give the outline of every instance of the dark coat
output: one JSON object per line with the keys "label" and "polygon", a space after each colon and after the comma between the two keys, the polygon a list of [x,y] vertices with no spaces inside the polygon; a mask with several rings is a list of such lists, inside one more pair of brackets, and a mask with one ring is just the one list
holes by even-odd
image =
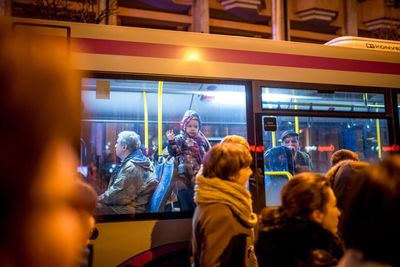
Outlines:
{"label": "dark coat", "polygon": [[335,235],[325,229],[319,224],[312,221],[298,218],[289,218],[283,215],[280,211],[268,221],[264,222],[264,226],[260,231],[256,245],[256,253],[258,258],[259,266],[274,267],[320,267],[335,266],[343,254],[343,249],[341,243]]}

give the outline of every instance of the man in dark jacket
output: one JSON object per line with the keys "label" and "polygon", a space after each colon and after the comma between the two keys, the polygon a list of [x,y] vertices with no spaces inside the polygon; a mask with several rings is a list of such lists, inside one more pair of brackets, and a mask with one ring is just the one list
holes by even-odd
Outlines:
{"label": "man in dark jacket", "polygon": [[300,144],[298,138],[299,134],[292,130],[288,130],[283,132],[281,136],[282,144],[284,146],[288,147],[293,152],[293,156],[295,164],[295,173],[307,172],[312,170],[312,165],[310,156],[308,153],[300,151]]}
{"label": "man in dark jacket", "polygon": [[140,136],[132,131],[124,131],[118,134],[117,142],[115,146],[116,154],[121,160],[120,166],[116,168],[110,180],[107,190],[97,198],[99,202],[98,209],[98,214],[129,214],[145,212],[151,197],[157,185],[157,180],[154,171],[153,165],[149,158],[145,157],[140,148],[141,147]]}

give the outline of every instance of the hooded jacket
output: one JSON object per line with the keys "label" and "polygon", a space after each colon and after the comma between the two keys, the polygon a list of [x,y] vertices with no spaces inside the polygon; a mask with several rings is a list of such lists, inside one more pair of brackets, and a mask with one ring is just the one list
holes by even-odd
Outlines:
{"label": "hooded jacket", "polygon": [[153,165],[149,158],[143,155],[143,154],[139,148],[129,155],[122,161],[120,166],[115,171],[111,178],[107,189],[103,194],[98,197],[99,202],[105,204],[116,214],[129,214],[145,212],[151,197],[157,185],[157,179],[155,174]]}

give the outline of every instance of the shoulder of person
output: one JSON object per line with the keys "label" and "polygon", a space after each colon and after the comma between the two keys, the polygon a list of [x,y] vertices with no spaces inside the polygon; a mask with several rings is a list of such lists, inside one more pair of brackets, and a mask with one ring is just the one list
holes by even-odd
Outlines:
{"label": "shoulder of person", "polygon": [[309,159],[311,159],[311,157],[309,153],[302,151],[298,151],[297,153],[301,154],[304,158]]}
{"label": "shoulder of person", "polygon": [[303,261],[304,266],[322,267],[329,266],[336,266],[338,263],[338,259],[333,256],[332,254],[327,251],[323,249],[311,249],[306,256],[302,261]]}

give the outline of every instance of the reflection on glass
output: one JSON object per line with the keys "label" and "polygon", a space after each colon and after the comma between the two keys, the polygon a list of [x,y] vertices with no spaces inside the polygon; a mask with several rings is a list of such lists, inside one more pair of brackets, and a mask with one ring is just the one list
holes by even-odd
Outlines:
{"label": "reflection on glass", "polygon": [[[171,129],[176,137],[180,134],[183,116],[187,110],[195,110],[201,119],[200,128],[201,132],[212,146],[228,134],[235,134],[247,137],[245,91],[245,85],[177,82],[167,81],[162,82],[150,80],[99,79],[85,78],[82,82],[82,101],[83,115],[81,127],[81,173],[83,178],[95,188],[99,195],[104,193],[120,167],[121,161],[116,152],[117,134],[123,131],[134,131],[140,136],[141,144],[141,153],[152,161],[158,181],[162,180],[164,187],[155,189],[156,196],[150,198],[146,212],[170,212],[182,210],[176,190],[168,176],[179,164],[172,158],[168,156],[166,131]],[[135,201],[135,199],[127,199],[126,202]]]}
{"label": "reflection on glass", "polygon": [[340,92],[342,91],[328,91],[308,90],[292,89],[272,88],[262,87],[262,109],[303,110],[333,111],[362,112],[378,112],[380,113],[385,111],[384,100],[384,95],[376,93]]}

